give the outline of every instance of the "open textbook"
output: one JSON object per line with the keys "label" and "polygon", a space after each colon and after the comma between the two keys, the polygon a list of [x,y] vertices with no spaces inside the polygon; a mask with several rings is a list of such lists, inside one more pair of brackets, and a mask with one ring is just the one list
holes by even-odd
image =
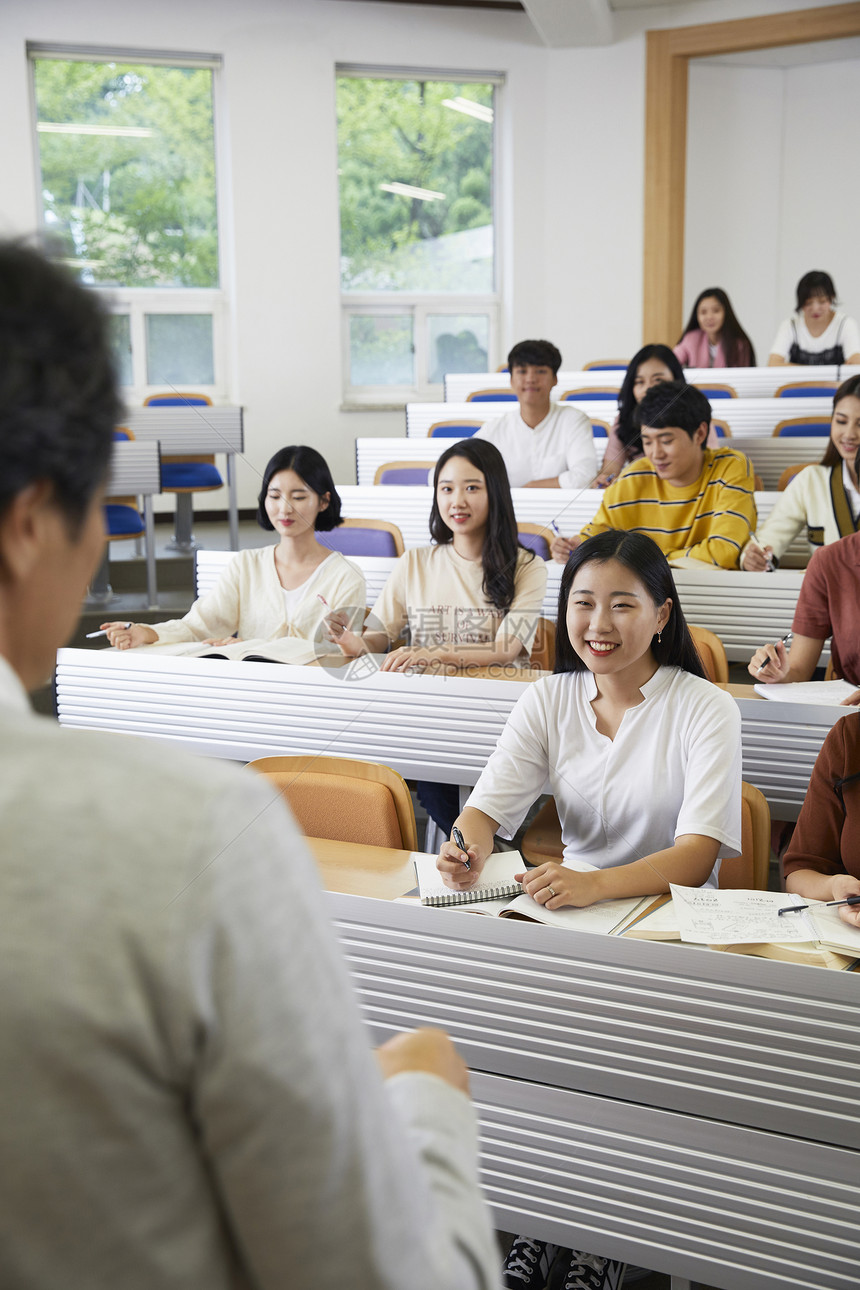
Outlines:
{"label": "open textbook", "polygon": [[[634,916],[623,931],[625,937],[706,945],[713,949],[843,970],[860,960],[860,929],[847,924],[838,915],[838,910],[825,908],[823,902],[814,902],[790,893],[673,887],[671,898],[660,898]],[[809,906],[798,913],[779,915],[778,910],[791,906]]]}
{"label": "open textbook", "polygon": [[158,643],[136,647],[133,655],[147,654],[166,657],[192,657],[287,663],[302,665],[312,662],[318,655],[319,647],[302,637],[283,637],[272,640],[259,639],[232,641],[226,645],[212,645],[196,641],[162,644]]}
{"label": "open textbook", "polygon": [[420,899],[423,904],[448,907],[495,917],[520,919],[538,922],[551,926],[604,934],[614,933],[640,908],[654,903],[652,897],[603,901],[587,907],[549,910],[524,893],[513,875],[526,871],[526,864],[518,850],[493,853],[488,859],[481,874],[479,883],[472,889],[457,891],[444,886],[433,856],[416,856],[414,860],[418,881]]}
{"label": "open textbook", "polygon": [[840,705],[844,699],[857,691],[857,687],[844,680],[837,679],[828,681],[815,681],[777,684],[757,683],[753,686],[757,693],[770,700],[821,705]]}

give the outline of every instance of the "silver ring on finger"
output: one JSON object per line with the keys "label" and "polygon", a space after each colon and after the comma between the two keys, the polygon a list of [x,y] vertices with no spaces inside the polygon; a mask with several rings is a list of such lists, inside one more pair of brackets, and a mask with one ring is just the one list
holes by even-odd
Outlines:
{"label": "silver ring on finger", "polygon": [[552,886],[548,886],[547,890],[548,890],[550,897],[555,897],[556,894]]}

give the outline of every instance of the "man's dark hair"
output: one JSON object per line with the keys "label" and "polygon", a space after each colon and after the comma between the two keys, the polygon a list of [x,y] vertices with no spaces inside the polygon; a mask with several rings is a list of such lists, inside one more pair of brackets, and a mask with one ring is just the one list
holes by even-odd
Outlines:
{"label": "man's dark hair", "polygon": [[702,423],[709,424],[711,420],[711,406],[704,394],[694,386],[677,381],[660,383],[650,389],[634,412],[634,423],[643,428],[662,429],[672,427],[681,428],[692,438]]}
{"label": "man's dark hair", "polygon": [[106,317],[96,296],[78,284],[68,271],[50,262],[41,252],[20,242],[0,241],[0,515],[20,492],[37,481],[50,481],[73,538],[79,530],[94,494],[105,479],[109,465],[114,429],[122,414],[108,341]]}
{"label": "man's dark hair", "polygon": [[517,343],[509,353],[507,362],[508,370],[512,371],[514,366],[525,366],[529,365],[550,367],[556,376],[561,366],[562,356],[557,347],[547,340],[528,339]]}

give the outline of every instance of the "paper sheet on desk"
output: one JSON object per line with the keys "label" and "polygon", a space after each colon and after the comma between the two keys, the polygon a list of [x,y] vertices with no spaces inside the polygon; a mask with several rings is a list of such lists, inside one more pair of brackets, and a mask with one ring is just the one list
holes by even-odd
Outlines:
{"label": "paper sheet on desk", "polygon": [[717,945],[815,940],[815,933],[804,913],[779,916],[778,909],[808,903],[801,897],[787,893],[763,891],[721,890],[710,888],[695,888],[672,885],[671,890],[682,942]]}
{"label": "paper sheet on desk", "polygon": [[857,687],[844,680],[837,680],[774,684],[756,683],[753,688],[763,697],[774,701],[828,705],[841,705],[843,700],[855,692]]}

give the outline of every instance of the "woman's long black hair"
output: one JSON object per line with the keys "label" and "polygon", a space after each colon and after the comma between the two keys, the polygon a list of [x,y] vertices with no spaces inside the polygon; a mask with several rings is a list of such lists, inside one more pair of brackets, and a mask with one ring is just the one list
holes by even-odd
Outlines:
{"label": "woman's long black hair", "polygon": [[[703,290],[695,301],[688,321],[682,333],[682,337],[692,331],[701,329],[697,317],[698,306],[705,298],[712,297],[718,301],[724,310],[724,319],[719,341],[722,345],[727,367],[746,366],[756,366],[756,361],[754,348],[750,339],[741,326],[735,314],[727,294],[722,288],[714,287]],[[741,355],[741,342],[745,342],[749,349],[749,363],[742,363],[737,362]]]}
{"label": "woman's long black hair", "polygon": [[630,362],[619,392],[618,403],[618,436],[625,448],[641,452],[641,429],[635,424],[633,415],[637,406],[634,394],[634,384],[639,367],[645,362],[651,359],[656,359],[667,366],[672,373],[672,379],[685,382],[684,372],[679,360],[668,346],[660,344],[649,344],[641,348]]}
{"label": "woman's long black hair", "polygon": [[[833,405],[833,415],[840,401],[848,397],[860,398],[860,375],[849,378],[840,385],[834,394]],[[825,466],[832,467],[841,464],[842,459],[831,437],[828,441],[827,447],[820,463]]]}
{"label": "woman's long black hair", "polygon": [[[441,469],[452,457],[463,457],[483,474],[488,494],[488,519],[482,554],[483,576],[483,589],[486,599],[496,608],[505,614],[510,607],[515,595],[515,578],[519,554],[521,550],[507,473],[503,458],[494,444],[482,439],[467,439],[456,442],[442,453],[437,462],[433,482],[433,497],[430,518],[430,535],[439,546],[452,542],[454,534],[442,519],[437,502],[437,487]],[[527,552],[531,559],[535,558],[533,552]]]}
{"label": "woman's long black hair", "polygon": [[286,470],[291,470],[300,477],[310,491],[321,497],[329,493],[329,503],[317,516],[314,527],[316,531],[331,531],[342,523],[341,500],[334,483],[329,466],[323,456],[315,448],[305,445],[289,445],[278,451],[266,465],[259,495],[256,518],[259,526],[268,531],[274,528],[266,512],[265,503],[270,481],[274,475]]}
{"label": "woman's long black hair", "polygon": [[610,529],[583,542],[569,558],[561,579],[557,621],[555,674],[588,670],[586,664],[573,648],[567,626],[567,603],[571,587],[578,572],[587,563],[615,560],[625,566],[645,587],[655,606],[659,607],[668,599],[672,601],[669,617],[660,634],[661,640],[654,636],[651,646],[653,656],[658,665],[678,667],[697,676],[705,678],[705,673],[682,612],[670,565],[664,554],[653,540],[641,533]]}

